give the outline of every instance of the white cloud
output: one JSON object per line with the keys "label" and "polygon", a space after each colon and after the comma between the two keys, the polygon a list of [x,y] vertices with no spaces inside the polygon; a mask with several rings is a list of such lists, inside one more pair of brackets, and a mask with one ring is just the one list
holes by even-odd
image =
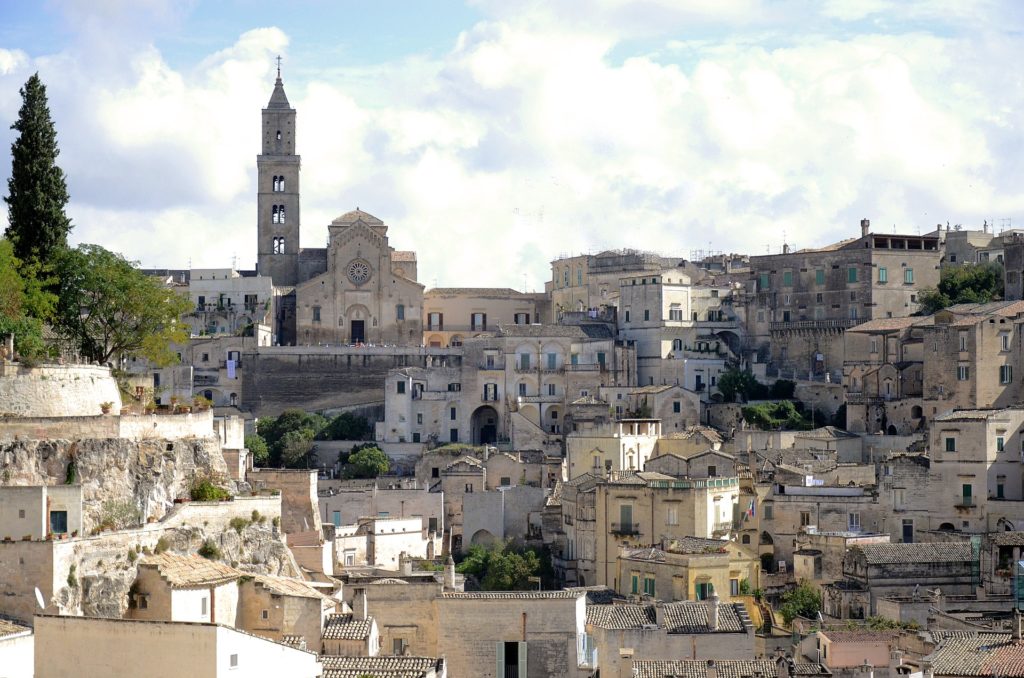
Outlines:
{"label": "white cloud", "polygon": [[[943,221],[979,224],[983,218],[1024,217],[1019,116],[1024,95],[1014,68],[1015,41],[1000,32],[960,35],[914,27],[853,34],[828,22],[919,22],[925,9],[915,5],[901,15],[878,3],[832,5],[819,15],[781,16],[777,3],[630,3],[608,0],[602,3],[504,3],[486,7],[492,17],[463,31],[449,53],[435,59],[416,56],[354,69],[329,64],[301,82],[285,81],[289,98],[299,111],[297,140],[303,159],[303,245],[322,247],[330,219],[358,205],[390,223],[393,246],[419,252],[421,278],[426,284],[523,286],[540,288],[549,275],[548,262],[561,253],[634,246],[687,256],[695,248],[760,253],[783,242],[806,247],[851,235],[861,217],[914,232]],[[288,37],[276,27],[251,30],[189,71],[175,70],[152,45],[135,46],[99,75],[73,51],[31,61],[22,55],[7,69],[0,49],[0,114],[14,118],[17,86],[37,66],[49,84],[72,188],[76,239],[104,243],[152,266],[227,265],[235,252],[244,268],[255,260],[255,156],[258,151],[259,111],[271,93],[273,55],[288,48]],[[645,37],[643,56],[615,55],[626,35]],[[715,38],[677,27],[686,23],[734,28]],[[785,34],[802,21],[823,30]]]}

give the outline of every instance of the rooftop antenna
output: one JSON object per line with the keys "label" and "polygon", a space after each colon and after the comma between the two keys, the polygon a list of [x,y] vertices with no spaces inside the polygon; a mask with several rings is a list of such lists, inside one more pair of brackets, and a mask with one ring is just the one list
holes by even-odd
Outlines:
{"label": "rooftop antenna", "polygon": [[277,66],[277,79],[280,80],[281,78],[281,66],[282,58],[279,54],[276,58]]}

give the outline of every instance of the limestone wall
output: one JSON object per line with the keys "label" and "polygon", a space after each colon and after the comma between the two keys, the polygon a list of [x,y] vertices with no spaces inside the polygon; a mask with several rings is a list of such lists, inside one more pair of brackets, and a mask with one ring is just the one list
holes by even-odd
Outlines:
{"label": "limestone wall", "polygon": [[112,411],[118,412],[122,404],[116,382],[111,375],[109,368],[84,365],[43,365],[31,368],[5,362],[0,375],[0,414],[7,414],[19,417],[50,417],[93,416],[101,414],[101,403],[112,402]]}

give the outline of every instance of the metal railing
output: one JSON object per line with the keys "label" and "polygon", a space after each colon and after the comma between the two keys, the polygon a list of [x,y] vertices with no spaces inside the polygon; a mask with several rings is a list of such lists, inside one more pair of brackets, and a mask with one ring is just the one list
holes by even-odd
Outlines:
{"label": "metal railing", "polygon": [[640,534],[640,523],[634,523],[612,522],[610,530],[612,534],[627,535],[636,535]]}

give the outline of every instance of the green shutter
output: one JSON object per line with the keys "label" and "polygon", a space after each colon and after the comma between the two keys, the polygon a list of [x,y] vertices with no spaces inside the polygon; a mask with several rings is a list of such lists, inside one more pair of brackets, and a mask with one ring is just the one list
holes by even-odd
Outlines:
{"label": "green shutter", "polygon": [[504,642],[498,641],[500,642],[496,642],[496,663],[495,678],[503,678],[504,674]]}

